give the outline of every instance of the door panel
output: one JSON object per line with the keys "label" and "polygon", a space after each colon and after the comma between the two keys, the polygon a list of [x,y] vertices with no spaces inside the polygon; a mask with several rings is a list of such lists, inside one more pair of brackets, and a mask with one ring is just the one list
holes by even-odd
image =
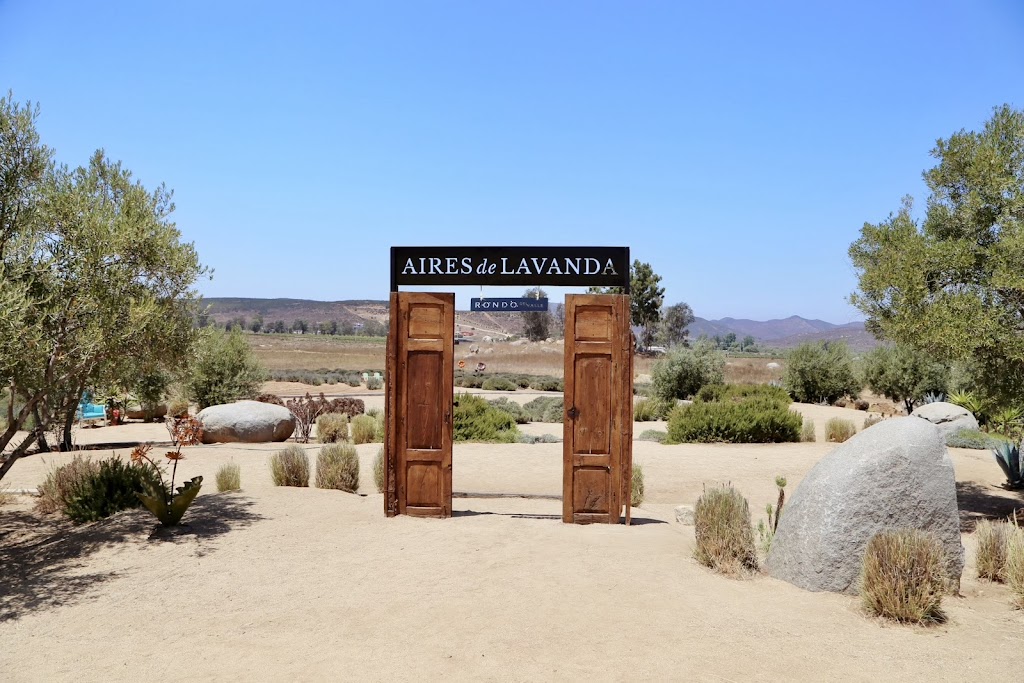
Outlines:
{"label": "door panel", "polygon": [[404,514],[439,517],[447,517],[451,515],[452,457],[452,420],[454,333],[454,294],[391,293],[391,324],[388,346],[386,438],[385,509],[387,515]]}
{"label": "door panel", "polygon": [[622,505],[626,505],[627,520],[631,517],[628,504],[632,467],[632,337],[629,324],[629,297],[624,295],[570,295],[566,297],[565,374],[565,407],[563,469],[563,521],[568,523],[619,522]]}

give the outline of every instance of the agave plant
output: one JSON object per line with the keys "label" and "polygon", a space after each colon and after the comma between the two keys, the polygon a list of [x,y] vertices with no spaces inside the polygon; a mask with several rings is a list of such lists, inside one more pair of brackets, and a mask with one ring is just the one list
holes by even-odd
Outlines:
{"label": "agave plant", "polygon": [[963,408],[975,415],[980,421],[982,420],[983,406],[981,400],[972,392],[967,391],[959,392],[954,391],[949,394],[948,398],[948,402]]}
{"label": "agave plant", "polygon": [[924,404],[928,404],[942,402],[946,401],[946,396],[941,392],[929,392],[924,395],[922,400]]}
{"label": "agave plant", "polygon": [[1022,469],[1022,462],[1020,456],[1020,445],[1007,442],[999,442],[992,450],[995,456],[997,462],[1007,478],[1007,488],[1014,489],[1019,489],[1024,487],[1024,469]]}

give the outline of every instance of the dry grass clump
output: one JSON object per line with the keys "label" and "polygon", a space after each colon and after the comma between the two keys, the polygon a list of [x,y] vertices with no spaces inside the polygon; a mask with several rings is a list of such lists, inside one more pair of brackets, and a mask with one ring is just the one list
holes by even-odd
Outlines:
{"label": "dry grass clump", "polygon": [[826,441],[839,443],[843,443],[856,434],[856,427],[852,421],[840,418],[832,418],[827,421],[825,430],[826,432]]}
{"label": "dry grass clump", "polygon": [[644,476],[642,466],[638,464],[634,464],[632,468],[631,493],[631,499],[630,503],[631,507],[637,507],[643,502],[645,494]]}
{"label": "dry grass clump", "polygon": [[377,419],[369,415],[359,415],[352,419],[351,424],[351,434],[353,443],[358,444],[372,443],[378,440],[377,436],[379,430],[382,430]]}
{"label": "dry grass clump", "polygon": [[223,465],[219,468],[216,475],[217,492],[236,491],[241,489],[240,480],[240,467],[237,463],[231,462]]}
{"label": "dry grass clump", "polygon": [[343,413],[326,413],[319,416],[316,420],[317,438],[320,443],[334,443],[347,441],[349,420],[348,415]]}
{"label": "dry grass clump", "polygon": [[385,475],[384,448],[382,447],[378,449],[378,450],[373,463],[373,469],[375,486],[378,493],[383,493],[385,486]]}
{"label": "dry grass clump", "polygon": [[65,509],[73,492],[81,488],[87,480],[99,474],[100,467],[98,462],[93,462],[90,458],[76,455],[70,462],[52,469],[47,475],[43,484],[38,487],[40,496],[35,503],[35,508],[39,513],[52,514]]}
{"label": "dry grass clump", "polygon": [[356,449],[350,444],[330,444],[322,448],[318,454],[316,476],[316,487],[326,489],[335,489],[353,493],[358,490],[359,476],[359,461]]}
{"label": "dry grass clump", "polygon": [[979,578],[995,581],[1003,581],[1007,558],[1008,542],[1011,529],[1010,525],[1004,522],[992,522],[988,520],[982,520],[976,526],[975,533],[978,545],[977,550],[976,565]]}
{"label": "dry grass clump", "polygon": [[291,445],[272,456],[270,462],[273,482],[275,486],[285,486],[308,487],[310,474],[309,467],[309,458],[303,449],[296,445]]}
{"label": "dry grass clump", "polygon": [[878,415],[870,415],[865,418],[863,425],[863,431],[874,425],[882,421],[882,416]]}
{"label": "dry grass clump", "polygon": [[13,502],[14,496],[10,491],[8,485],[2,485],[0,488],[0,507],[7,505]]}
{"label": "dry grass clump", "polygon": [[706,490],[696,503],[694,509],[694,520],[696,543],[694,555],[698,562],[726,575],[737,576],[757,569],[758,563],[748,503],[744,497],[730,485]]}
{"label": "dry grass clump", "polygon": [[935,623],[945,621],[945,616],[941,608],[942,595],[947,589],[948,579],[943,548],[936,536],[917,530],[881,531],[868,541],[861,578],[861,597],[864,606],[870,613],[903,623]]}
{"label": "dry grass clump", "polygon": [[1005,580],[1012,592],[1014,603],[1017,608],[1024,609],[1024,530],[1013,525],[1008,535],[1004,573]]}
{"label": "dry grass clump", "polygon": [[814,421],[809,418],[805,418],[803,422],[800,438],[800,442],[810,442],[812,443],[816,441],[816,433]]}

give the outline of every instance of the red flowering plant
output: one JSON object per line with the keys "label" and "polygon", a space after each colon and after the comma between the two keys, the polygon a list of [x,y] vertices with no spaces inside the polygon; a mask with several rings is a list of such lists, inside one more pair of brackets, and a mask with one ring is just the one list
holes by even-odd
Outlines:
{"label": "red flowering plant", "polygon": [[158,483],[153,482],[146,484],[146,491],[137,495],[146,508],[165,526],[176,526],[199,492],[203,479],[202,475],[194,477],[175,490],[174,485],[178,461],[185,459],[181,452],[182,447],[201,444],[202,428],[198,420],[191,417],[167,419],[167,427],[176,448],[165,453],[164,457],[173,464],[169,487],[164,481],[162,469],[148,454],[153,444],[144,444],[136,447],[130,455],[133,462],[146,462],[156,470]]}

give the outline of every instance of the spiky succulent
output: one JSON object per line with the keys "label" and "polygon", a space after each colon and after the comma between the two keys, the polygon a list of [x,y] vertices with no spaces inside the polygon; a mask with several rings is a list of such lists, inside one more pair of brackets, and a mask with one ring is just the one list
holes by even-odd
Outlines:
{"label": "spiky succulent", "polygon": [[1007,487],[1013,489],[1018,489],[1024,487],[1024,472],[1020,456],[1020,445],[1007,442],[1002,442],[994,446],[992,450],[995,456],[997,462],[1007,478]]}

